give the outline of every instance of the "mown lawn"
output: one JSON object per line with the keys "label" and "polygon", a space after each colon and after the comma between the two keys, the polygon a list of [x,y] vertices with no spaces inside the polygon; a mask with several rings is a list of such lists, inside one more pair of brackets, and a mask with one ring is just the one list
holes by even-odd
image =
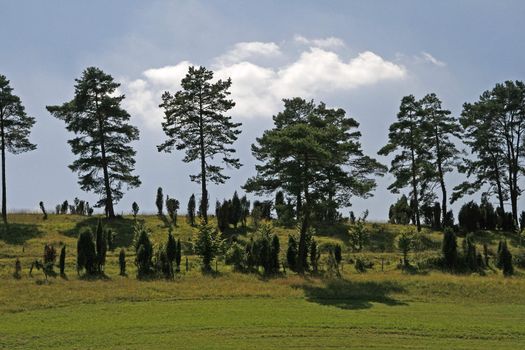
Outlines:
{"label": "mown lawn", "polygon": [[[71,216],[52,216],[44,223],[39,215],[13,215],[13,223],[8,230],[0,231],[0,349],[220,349],[347,348],[496,349],[525,349],[525,280],[522,269],[513,278],[505,278],[495,268],[484,275],[453,275],[431,270],[412,274],[405,273],[395,268],[400,255],[392,244],[396,234],[410,228],[388,225],[377,226],[371,240],[376,247],[360,254],[375,262],[374,268],[365,273],[357,273],[348,261],[340,279],[308,275],[304,277],[288,272],[278,277],[266,278],[260,275],[235,273],[221,262],[218,274],[204,275],[199,271],[197,258],[188,253],[191,271],[184,271],[172,281],[161,279],[142,281],[136,279],[132,251],[129,247],[132,235],[132,218],[110,223],[118,235],[118,246],[128,247],[128,277],[118,276],[117,250],[109,253],[106,268],[107,278],[87,280],[77,276],[75,269],[75,253],[76,236],[80,227],[95,225],[97,219]],[[34,259],[40,259],[44,243],[67,246],[66,277],[45,279],[39,270],[29,277],[27,268]],[[168,229],[156,216],[139,217],[152,232],[154,243],[163,242]],[[439,254],[440,233],[427,231],[425,251],[409,256],[416,262],[419,254]],[[344,234],[328,231],[319,233],[320,242],[345,244]],[[175,234],[185,241],[189,241],[194,229],[181,220]],[[23,267],[21,280],[12,277],[15,257],[20,257]],[[294,230],[277,228],[284,250],[287,235]],[[497,243],[498,236],[483,236],[492,246]],[[345,250],[345,259],[349,261],[355,255]],[[379,259],[385,259],[385,267],[381,269]],[[240,230],[236,234],[241,236],[247,233]]]}

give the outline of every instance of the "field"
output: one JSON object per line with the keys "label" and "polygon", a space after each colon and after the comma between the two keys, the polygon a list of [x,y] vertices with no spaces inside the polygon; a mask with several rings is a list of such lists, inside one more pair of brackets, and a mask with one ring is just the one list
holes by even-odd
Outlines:
{"label": "field", "polygon": [[[36,214],[12,214],[10,227],[0,232],[0,349],[108,349],[161,349],[184,348],[204,349],[243,348],[353,348],[516,349],[525,347],[525,279],[521,269],[512,278],[504,278],[498,270],[489,270],[486,275],[452,275],[433,270],[422,270],[409,274],[396,268],[400,255],[394,244],[395,234],[409,228],[383,224],[370,225],[371,237],[370,248],[360,255],[376,264],[367,273],[357,273],[349,260],[356,255],[346,251],[342,277],[300,276],[293,273],[271,278],[255,274],[237,274],[220,261],[217,274],[202,275],[196,257],[189,255],[190,271],[184,271],[172,281],[162,280],[140,281],[135,278],[132,251],[128,252],[128,277],[118,276],[117,250],[109,254],[106,270],[107,278],[90,281],[76,275],[75,264],[76,236],[80,227],[95,225],[98,219],[66,215],[52,216],[45,222]],[[44,243],[67,246],[67,276],[45,279],[41,271],[33,272],[33,277],[28,276],[29,263],[41,257]],[[409,257],[415,263],[439,252],[440,233],[426,230],[422,249]],[[117,246],[130,246],[133,219],[127,217],[109,224],[118,233]],[[138,217],[152,232],[155,243],[165,240],[167,230],[165,224],[155,216]],[[318,232],[321,245],[337,242],[347,243],[340,227]],[[188,241],[194,230],[179,217],[180,227],[174,231],[184,241]],[[485,233],[477,238],[494,249],[499,237],[494,233]],[[21,259],[23,270],[21,280],[12,277],[16,256]],[[283,246],[292,230],[276,228]],[[246,230],[239,229],[232,234],[244,235]],[[514,243],[510,241],[514,253],[520,252]]]}

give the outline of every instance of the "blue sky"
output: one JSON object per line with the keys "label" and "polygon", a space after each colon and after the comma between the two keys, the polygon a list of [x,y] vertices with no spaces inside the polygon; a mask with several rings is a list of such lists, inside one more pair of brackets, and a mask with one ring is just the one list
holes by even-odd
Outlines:
{"label": "blue sky", "polygon": [[[0,5],[3,29],[0,33],[0,73],[6,75],[29,112],[37,121],[31,139],[39,145],[37,151],[17,156],[8,156],[8,202],[11,209],[37,209],[39,200],[43,200],[49,209],[65,199],[72,200],[75,196],[95,202],[98,198],[79,190],[76,175],[67,168],[73,157],[66,142],[71,136],[65,130],[62,122],[51,117],[45,110],[46,105],[61,103],[72,98],[74,81],[87,66],[98,66],[115,77],[122,85],[120,90],[127,95],[125,106],[141,131],[141,140],[135,144],[137,151],[137,171],[143,183],[140,188],[129,191],[117,206],[117,212],[129,212],[132,201],[137,201],[144,211],[153,211],[156,187],[162,186],[166,193],[181,200],[184,208],[190,193],[199,193],[199,186],[189,181],[189,175],[197,167],[183,164],[179,154],[158,154],[155,146],[165,140],[159,123],[162,113],[157,107],[163,90],[175,91],[188,64],[204,65],[216,71],[219,77],[232,76],[232,92],[237,104],[232,116],[243,123],[243,134],[235,145],[244,166],[239,170],[227,172],[232,177],[225,186],[209,188],[211,202],[229,196],[254,174],[254,160],[249,151],[250,144],[267,128],[271,127],[271,116],[280,110],[280,98],[298,95],[325,102],[330,106],[343,108],[361,123],[363,149],[372,156],[387,140],[388,126],[394,121],[402,95],[413,94],[420,97],[429,92],[437,93],[444,105],[457,116],[464,101],[474,101],[483,91],[504,80],[523,80],[525,73],[525,36],[522,26],[525,3],[520,1],[329,1],[13,1],[1,0]],[[379,184],[374,197],[366,200],[355,199],[353,208],[357,213],[369,208],[371,219],[386,219],[388,206],[397,198],[385,189],[392,179],[388,174]],[[447,179],[450,188],[462,180],[461,174],[450,174]],[[380,157],[387,164],[390,159]]]}

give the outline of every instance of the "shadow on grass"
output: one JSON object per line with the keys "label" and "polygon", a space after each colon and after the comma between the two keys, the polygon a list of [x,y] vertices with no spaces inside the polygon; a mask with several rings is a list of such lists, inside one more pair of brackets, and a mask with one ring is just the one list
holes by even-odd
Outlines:
{"label": "shadow on grass", "polygon": [[[72,237],[78,237],[80,231],[86,228],[96,230],[99,218],[102,222],[102,225],[105,230],[110,229],[114,234],[114,247],[127,247],[131,245],[133,238],[135,221],[134,219],[118,217],[113,219],[94,217],[90,217],[77,223],[74,228],[63,232],[66,235]],[[136,220],[140,222],[144,222],[141,218]]]}
{"label": "shadow on grass", "polygon": [[333,306],[338,308],[351,310],[372,308],[372,303],[380,303],[391,306],[408,305],[405,303],[397,300],[390,296],[391,293],[402,293],[406,290],[398,284],[390,281],[378,282],[371,281],[361,282],[345,280],[328,280],[323,287],[306,284],[297,286],[303,288],[308,301],[317,303],[321,305]]}
{"label": "shadow on grass", "polygon": [[11,244],[20,245],[33,238],[41,236],[43,232],[39,230],[38,226],[34,224],[27,224],[12,223],[8,224],[0,224],[0,240],[4,240],[6,243]]}

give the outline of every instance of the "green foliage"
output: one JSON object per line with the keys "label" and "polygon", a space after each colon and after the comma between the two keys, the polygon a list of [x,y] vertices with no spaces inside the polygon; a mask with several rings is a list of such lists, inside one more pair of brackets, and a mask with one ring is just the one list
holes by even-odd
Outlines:
{"label": "green foliage", "polygon": [[221,203],[217,201],[216,207],[216,211],[217,223],[218,227],[221,232],[225,232],[228,228],[230,223],[231,209],[232,211],[232,204],[230,200],[224,200],[222,204]]}
{"label": "green foliage", "polygon": [[337,266],[339,266],[342,260],[342,251],[341,246],[340,244],[336,244],[334,247],[333,251],[333,255]]}
{"label": "green foliage", "polygon": [[87,275],[92,275],[98,273],[97,255],[96,248],[91,230],[85,229],[79,233],[79,237],[77,243],[77,271],[81,271],[84,270]]}
{"label": "green foliage", "polygon": [[174,235],[170,232],[169,231],[168,237],[165,248],[166,253],[166,257],[170,267],[170,273],[172,277],[173,275],[173,263],[177,257],[178,249],[177,242],[173,236]]}
{"label": "green foliage", "polygon": [[398,238],[398,248],[401,252],[403,255],[403,263],[405,267],[409,266],[408,255],[408,254],[414,247],[415,238],[415,234],[412,232],[403,232]]}
{"label": "green foliage", "polygon": [[297,259],[298,251],[297,242],[296,238],[292,235],[288,235],[288,243],[287,256],[286,254],[287,260],[287,264],[289,268],[293,271],[297,271]]}
{"label": "green foliage", "polygon": [[226,253],[225,260],[226,264],[233,265],[234,272],[235,271],[241,272],[244,271],[248,268],[247,265],[246,248],[242,246],[239,242],[233,242],[230,246]]}
{"label": "green foliage", "polygon": [[220,231],[214,228],[203,220],[200,224],[198,231],[194,239],[194,248],[196,253],[201,259],[202,264],[202,268],[204,272],[211,272],[212,270],[211,264],[213,260],[217,258],[221,252],[223,247],[223,240]]}
{"label": "green foliage", "polygon": [[153,265],[152,261],[153,255],[153,247],[148,233],[145,227],[141,223],[137,222],[134,228],[134,237],[133,244],[135,249],[136,255],[135,260],[135,264],[137,268],[137,273],[139,278],[143,278],[149,276],[153,273]]}
{"label": "green foliage", "polygon": [[128,144],[139,139],[139,129],[129,124],[130,114],[120,107],[125,95],[115,95],[120,84],[114,82],[113,78],[96,67],[89,67],[83,73],[81,78],[76,80],[74,99],[59,106],[47,106],[47,110],[55,117],[65,122],[67,130],[74,133],[75,137],[68,142],[74,155],[79,157],[69,166],[72,171],[79,173],[79,183],[82,190],[95,192],[101,198],[97,204],[98,207],[104,207],[107,216],[111,218],[115,216],[113,205],[123,197],[122,187],[132,188],[137,187],[141,184],[138,176],[132,175],[135,164],[135,150]]}
{"label": "green foliage", "polygon": [[176,268],[176,272],[180,272],[180,268],[182,255],[182,247],[180,237],[177,241],[177,248],[175,258]]}
{"label": "green foliage", "polygon": [[458,215],[459,226],[467,232],[472,232],[478,230],[479,226],[479,222],[481,221],[481,216],[480,212],[479,207],[475,202],[471,201],[464,204],[461,208]]}
{"label": "green foliage", "polygon": [[[391,205],[389,211],[389,222],[395,224],[400,224],[405,225],[409,224],[412,217],[412,209],[409,204],[406,196],[402,195],[395,204]],[[355,218],[354,221],[355,223]]]}
{"label": "green foliage", "polygon": [[368,244],[370,239],[370,234],[368,230],[365,225],[367,216],[368,216],[368,211],[365,211],[362,216],[358,219],[356,223],[350,227],[348,232],[349,238],[349,243],[353,250],[358,252],[362,251],[366,244]]}
{"label": "green foliage", "polygon": [[191,181],[199,182],[202,187],[201,212],[203,219],[207,223],[208,193],[206,183],[210,181],[217,184],[224,183],[229,177],[223,174],[223,166],[212,164],[212,160],[220,154],[220,158],[225,165],[238,169],[241,165],[238,159],[232,156],[235,150],[229,146],[235,141],[241,132],[239,128],[242,124],[232,122],[231,117],[224,115],[236,104],[227,98],[230,94],[231,79],[214,81],[213,72],[203,67],[198,68],[191,66],[181,82],[182,89],[174,94],[166,91],[162,96],[162,103],[160,107],[164,109],[165,116],[162,126],[168,139],[157,147],[159,151],[170,152],[174,149],[185,151],[184,162],[200,161],[200,173],[190,176]]}
{"label": "green foliage", "polygon": [[247,221],[248,215],[249,217],[251,203],[250,202],[247,198],[245,194],[240,200],[241,204],[241,220],[243,227],[246,227]]}
{"label": "green foliage", "polygon": [[106,236],[103,229],[102,224],[100,219],[97,224],[96,235],[96,246],[97,262],[98,272],[101,273],[103,272],[106,259],[107,249],[107,245]]}
{"label": "green foliage", "polygon": [[237,191],[235,191],[233,196],[231,202],[229,217],[229,223],[233,225],[236,228],[241,219],[242,215],[242,209],[241,202],[238,196]]}
{"label": "green foliage", "polygon": [[319,263],[320,255],[320,251],[317,243],[315,239],[313,237],[310,242],[309,257],[310,255],[310,265],[314,273],[318,272]]}

